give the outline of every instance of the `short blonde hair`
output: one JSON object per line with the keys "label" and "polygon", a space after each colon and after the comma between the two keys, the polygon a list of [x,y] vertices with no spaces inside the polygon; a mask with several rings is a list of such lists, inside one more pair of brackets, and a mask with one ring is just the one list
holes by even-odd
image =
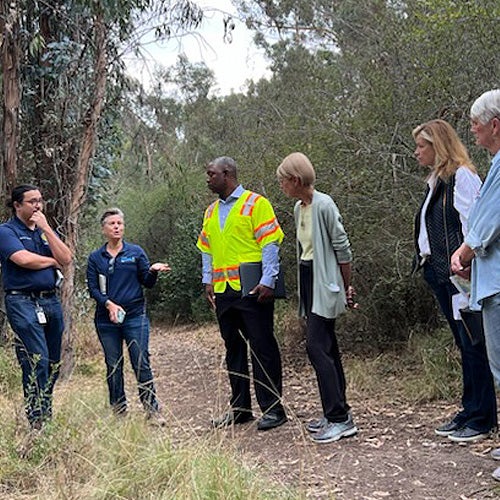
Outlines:
{"label": "short blonde hair", "polygon": [[295,152],[290,154],[285,158],[277,169],[276,173],[279,180],[294,177],[299,178],[303,186],[312,186],[316,180],[316,176],[314,168],[307,156],[299,152]]}
{"label": "short blonde hair", "polygon": [[471,160],[465,146],[461,141],[453,127],[448,122],[439,119],[435,119],[422,124],[415,128],[412,132],[413,137],[416,141],[419,136],[431,144],[432,144],[435,155],[433,169],[436,175],[442,179],[446,180],[455,173],[460,166],[467,167],[476,174],[476,169]]}

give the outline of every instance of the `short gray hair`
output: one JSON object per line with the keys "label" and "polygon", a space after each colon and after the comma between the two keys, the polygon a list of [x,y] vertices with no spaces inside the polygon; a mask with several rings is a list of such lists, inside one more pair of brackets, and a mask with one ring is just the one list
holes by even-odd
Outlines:
{"label": "short gray hair", "polygon": [[101,226],[103,226],[107,218],[111,216],[117,215],[121,217],[123,221],[124,219],[124,215],[123,211],[118,208],[114,207],[113,208],[109,208],[105,210],[100,219]]}
{"label": "short gray hair", "polygon": [[500,89],[494,89],[484,93],[478,98],[476,100],[471,107],[470,114],[471,119],[477,120],[484,125],[494,118],[496,117],[500,119]]}

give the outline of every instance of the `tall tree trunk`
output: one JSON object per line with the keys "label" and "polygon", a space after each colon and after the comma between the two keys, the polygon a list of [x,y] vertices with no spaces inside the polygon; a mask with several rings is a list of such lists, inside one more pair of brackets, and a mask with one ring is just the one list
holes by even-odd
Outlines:
{"label": "tall tree trunk", "polygon": [[[96,56],[94,78],[94,97],[86,115],[83,134],[78,161],[76,167],[77,174],[69,195],[69,213],[64,220],[64,230],[66,237],[66,243],[75,255],[78,245],[78,224],[82,209],[87,197],[88,183],[91,171],[91,161],[97,142],[97,129],[104,102],[106,88],[107,72],[106,29],[101,15],[97,16],[94,25]],[[74,366],[74,341],[77,331],[77,327],[72,320],[72,314],[74,303],[75,263],[71,263],[70,268],[65,270],[66,277],[64,281],[62,299],[66,324],[65,335],[63,339],[61,377],[66,377],[70,375]]]}
{"label": "tall tree trunk", "polygon": [[0,14],[0,31],[2,38],[1,52],[2,62],[3,102],[2,147],[4,155],[1,179],[1,193],[9,193],[16,183],[17,175],[17,148],[19,141],[18,121],[20,100],[19,65],[19,51],[18,42],[20,37],[19,30],[18,9],[17,2],[1,2],[2,8]]}
{"label": "tall tree trunk", "polygon": [[[19,141],[19,128],[18,121],[20,101],[19,64],[19,51],[18,42],[20,37],[19,33],[18,6],[16,0],[9,2],[1,1],[0,18],[1,53],[2,65],[3,100],[2,125],[2,142],[3,164],[0,173],[0,193],[6,198],[16,183],[17,177],[17,148]],[[0,302],[3,308],[0,312],[0,343],[4,343],[6,339],[6,316],[3,310],[4,296],[3,287],[0,287]],[[1,213],[3,219],[4,213]]]}

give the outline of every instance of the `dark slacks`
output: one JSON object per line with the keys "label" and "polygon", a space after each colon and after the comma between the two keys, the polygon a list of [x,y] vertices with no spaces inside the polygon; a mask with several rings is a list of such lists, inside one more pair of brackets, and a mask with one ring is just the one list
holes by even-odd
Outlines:
{"label": "dark slacks", "polygon": [[306,339],[306,347],[309,358],[316,374],[324,415],[329,422],[342,422],[346,420],[350,408],[346,401],[346,381],[335,331],[335,320],[322,317],[311,312],[313,295],[313,262],[300,263],[300,294],[307,314],[306,321],[307,328]]}
{"label": "dark slacks", "polygon": [[228,287],[224,293],[216,294],[216,311],[221,334],[226,348],[226,362],[232,394],[230,402],[233,411],[251,411],[250,380],[248,360],[248,345],[250,352],[256,398],[260,408],[265,413],[271,410],[283,411],[281,402],[282,388],[282,369],[280,352],[274,333],[274,303],[258,303],[255,297],[241,297],[241,293],[233,290]]}
{"label": "dark slacks", "polygon": [[468,426],[480,432],[487,432],[497,426],[497,410],[494,384],[488,361],[485,344],[481,343],[473,346],[461,320],[453,319],[452,296],[457,292],[451,283],[439,283],[431,266],[427,262],[424,267],[424,278],[434,293],[442,311],[447,320],[453,334],[455,342],[460,352],[461,358],[463,384],[462,397],[462,403],[463,409],[453,418],[460,426]]}

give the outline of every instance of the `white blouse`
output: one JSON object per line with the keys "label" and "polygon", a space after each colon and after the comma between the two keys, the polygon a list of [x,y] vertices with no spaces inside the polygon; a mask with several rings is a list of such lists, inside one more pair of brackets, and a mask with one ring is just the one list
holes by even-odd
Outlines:
{"label": "white blouse", "polygon": [[[478,175],[466,167],[461,166],[457,170],[455,176],[455,183],[454,190],[453,205],[459,214],[464,240],[468,231],[468,217],[472,206],[479,193],[482,182]],[[418,244],[421,256],[429,256],[431,253],[428,234],[425,222],[425,215],[434,189],[436,184],[436,176],[433,175],[429,178],[428,183],[430,189],[422,208],[420,220],[420,230],[418,240]],[[460,293],[452,296],[452,304],[454,319],[458,320],[461,319],[459,309],[466,307],[468,304],[468,297]]]}
{"label": "white blouse", "polygon": [[[459,214],[464,239],[467,234],[468,230],[467,220],[473,203],[477,197],[482,183],[478,175],[466,167],[461,166],[457,170],[455,176],[454,196],[453,205]],[[425,222],[425,216],[433,192],[436,184],[436,177],[434,174],[428,179],[428,184],[430,189],[423,206],[420,217],[420,230],[418,240],[418,244],[421,256],[427,256],[431,254],[429,239]]]}

